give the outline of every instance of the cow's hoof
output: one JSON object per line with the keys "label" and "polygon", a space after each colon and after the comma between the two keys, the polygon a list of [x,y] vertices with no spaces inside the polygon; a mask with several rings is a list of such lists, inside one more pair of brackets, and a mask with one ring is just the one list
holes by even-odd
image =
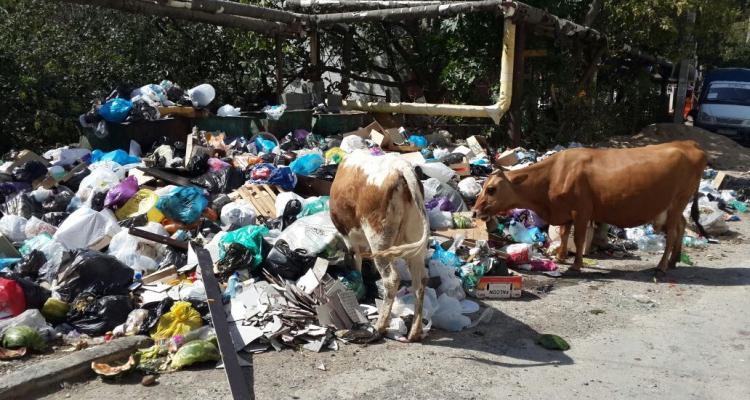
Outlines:
{"label": "cow's hoof", "polygon": [[422,332],[413,332],[409,334],[407,338],[409,340],[407,341],[413,343],[415,342],[419,342],[422,340],[423,336]]}
{"label": "cow's hoof", "polygon": [[581,270],[580,268],[576,268],[570,267],[562,274],[565,276],[580,276],[581,274]]}
{"label": "cow's hoof", "polygon": [[654,271],[654,279],[655,281],[663,278],[666,276],[666,272],[658,268],[657,267]]}

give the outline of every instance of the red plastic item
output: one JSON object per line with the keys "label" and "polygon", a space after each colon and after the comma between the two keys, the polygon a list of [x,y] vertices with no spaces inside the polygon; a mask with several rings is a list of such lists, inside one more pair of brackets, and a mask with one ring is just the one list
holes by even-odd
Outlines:
{"label": "red plastic item", "polygon": [[0,278],[0,318],[14,317],[25,311],[26,305],[25,295],[21,286],[16,282],[12,280],[4,278]]}

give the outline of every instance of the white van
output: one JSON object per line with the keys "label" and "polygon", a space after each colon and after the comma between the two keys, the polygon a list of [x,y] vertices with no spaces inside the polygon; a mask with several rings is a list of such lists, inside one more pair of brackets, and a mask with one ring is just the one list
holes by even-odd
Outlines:
{"label": "white van", "polygon": [[732,68],[734,69],[716,69],[709,72],[706,76],[698,102],[697,111],[694,124],[702,128],[740,140],[750,140],[750,69]]}

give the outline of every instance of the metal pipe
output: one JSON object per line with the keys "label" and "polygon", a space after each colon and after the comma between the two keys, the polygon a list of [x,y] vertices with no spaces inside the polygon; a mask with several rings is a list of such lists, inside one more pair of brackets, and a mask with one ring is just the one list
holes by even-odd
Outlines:
{"label": "metal pipe", "polygon": [[504,23],[503,46],[501,58],[500,87],[498,102],[493,105],[485,106],[423,103],[400,103],[366,102],[360,100],[350,101],[343,101],[343,109],[358,110],[373,112],[410,114],[441,116],[490,118],[497,124],[510,107],[512,92],[513,71],[515,47],[516,25],[511,20],[506,18]]}

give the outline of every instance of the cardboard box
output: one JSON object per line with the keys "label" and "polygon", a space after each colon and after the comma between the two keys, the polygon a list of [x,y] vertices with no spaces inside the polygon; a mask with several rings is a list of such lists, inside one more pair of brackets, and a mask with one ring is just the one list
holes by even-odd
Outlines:
{"label": "cardboard box", "polygon": [[509,167],[515,165],[519,160],[516,154],[517,149],[510,149],[512,150],[507,150],[500,154],[495,160],[495,164],[500,166]]}
{"label": "cardboard box", "polygon": [[522,296],[523,281],[523,277],[519,275],[514,275],[510,276],[483,276],[479,281],[475,289],[474,296],[480,299],[497,299],[518,298]]}
{"label": "cardboard box", "polygon": [[[467,144],[473,154],[476,156],[484,157],[486,154],[483,147],[482,146],[479,139],[478,139],[474,136],[470,136],[472,137],[467,138]],[[482,140],[483,142],[487,142],[486,141],[483,137]]]}
{"label": "cardboard box", "polygon": [[[584,256],[588,255],[591,249],[594,236],[595,230],[593,226],[589,225],[587,229],[583,254]],[[549,230],[549,237],[551,242],[560,242],[561,239],[560,234],[560,226],[551,226]],[[568,244],[567,248],[569,253],[576,253],[576,247],[574,241],[574,228],[571,228],[571,232],[568,238]]]}

